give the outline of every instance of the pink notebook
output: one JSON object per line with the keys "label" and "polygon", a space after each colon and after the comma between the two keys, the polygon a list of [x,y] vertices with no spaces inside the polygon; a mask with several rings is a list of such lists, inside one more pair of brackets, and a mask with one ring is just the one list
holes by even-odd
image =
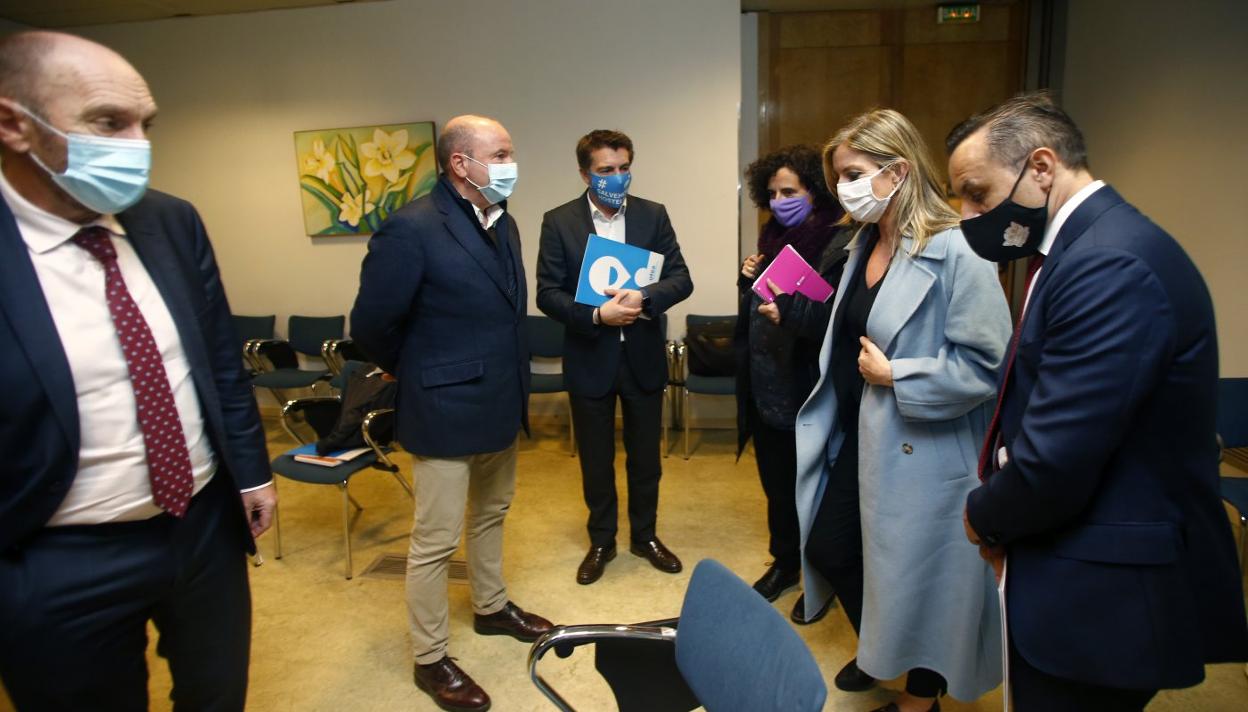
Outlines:
{"label": "pink notebook", "polygon": [[815,301],[826,302],[835,291],[801,256],[791,245],[785,245],[777,256],[758,278],[751,289],[769,304],[774,301],[775,297],[767,286],[768,279],[774,282],[779,288],[788,293],[800,293]]}

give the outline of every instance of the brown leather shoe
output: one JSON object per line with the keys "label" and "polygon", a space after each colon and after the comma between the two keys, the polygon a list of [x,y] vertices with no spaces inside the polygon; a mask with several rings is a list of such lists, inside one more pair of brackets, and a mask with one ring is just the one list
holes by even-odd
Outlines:
{"label": "brown leather shoe", "polygon": [[605,571],[606,564],[614,559],[618,553],[616,547],[613,543],[610,547],[591,547],[578,568],[576,576],[577,583],[583,585],[591,584],[599,579]]}
{"label": "brown leather shoe", "polygon": [[491,702],[489,697],[482,688],[473,681],[471,677],[454,663],[449,656],[429,665],[415,664],[414,669],[414,681],[417,687],[428,694],[440,709],[451,711],[483,712],[490,709]]}
{"label": "brown leather shoe", "polygon": [[474,614],[474,631],[481,635],[507,635],[524,642],[532,642],[554,627],[550,621],[538,615],[525,612],[509,600],[501,611],[488,615]]}
{"label": "brown leather shoe", "polygon": [[647,559],[655,568],[667,573],[679,573],[683,567],[678,557],[664,546],[657,537],[643,543],[631,543],[630,548],[630,553]]}

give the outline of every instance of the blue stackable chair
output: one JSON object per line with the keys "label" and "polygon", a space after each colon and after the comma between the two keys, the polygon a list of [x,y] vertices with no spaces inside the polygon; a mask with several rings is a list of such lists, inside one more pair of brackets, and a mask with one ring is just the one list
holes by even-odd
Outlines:
{"label": "blue stackable chair", "polygon": [[279,403],[286,402],[285,390],[314,387],[316,383],[330,379],[334,374],[328,367],[316,369],[303,369],[299,367],[298,354],[323,358],[326,341],[342,339],[346,318],[340,315],[325,317],[291,316],[288,321],[287,339],[257,339],[249,342],[248,359],[261,371],[253,377],[253,387],[268,389]]}
{"label": "blue stackable chair", "polygon": [[784,618],[747,583],[714,560],[703,560],[695,567],[679,618],[635,625],[592,625],[558,626],[538,639],[529,651],[529,676],[541,692],[560,710],[571,712],[575,709],[537,673],[537,664],[552,647],[561,658],[570,655],[577,646],[594,645],[595,665],[611,687],[621,712],[687,712],[700,706],[711,712],[746,710],[750,712],[815,712],[822,709],[828,693],[822,674],[808,647]]}
{"label": "blue stackable chair", "polygon": [[[1248,378],[1221,378],[1219,382],[1217,423],[1218,435],[1224,459],[1240,469],[1248,470]],[[1239,539],[1241,572],[1248,568],[1248,477],[1232,477],[1222,476],[1221,481],[1222,498],[1235,509],[1239,516]]]}
{"label": "blue stackable chair", "polygon": [[713,334],[717,340],[727,339],[726,343],[716,345],[721,350],[726,350],[726,356],[732,360],[732,337],[737,319],[736,315],[710,316],[690,314],[686,318],[686,336],[684,342],[676,347],[677,370],[683,379],[681,387],[681,422],[683,429],[683,444],[684,458],[689,459],[690,395],[733,396],[736,391],[735,377],[731,372],[722,374],[700,373],[690,367],[688,355],[688,341],[693,338],[700,338],[704,335]]}
{"label": "blue stackable chair", "polygon": [[[411,487],[388,456],[392,451],[389,441],[379,439],[378,434],[384,421],[393,419],[393,409],[377,409],[366,414],[361,427],[365,443],[373,450],[335,467],[325,467],[295,461],[293,451],[286,452],[271,462],[272,472],[283,477],[308,484],[331,485],[338,487],[342,496],[344,546],[346,554],[346,578],[351,579],[353,574],[350,532],[350,507],[354,506],[357,511],[364,509],[349,493],[350,478],[369,467],[390,472],[410,497],[414,496]],[[282,410],[282,425],[297,442],[307,445],[307,439],[301,436],[294,420],[296,415],[315,432],[318,439],[324,437],[332,431],[346,396],[348,383],[352,373],[364,365],[356,361],[348,361],[343,370],[343,385],[339,396],[314,396],[287,401]],[[276,540],[276,558],[282,558],[280,506],[274,517],[274,529]]]}
{"label": "blue stackable chair", "polygon": [[[551,359],[563,358],[564,326],[550,317],[537,315],[526,315],[529,348],[532,357]],[[531,381],[530,394],[546,394],[563,393],[567,391],[563,373],[543,373],[531,372]],[[570,399],[568,405],[570,455],[576,456],[576,445]]]}

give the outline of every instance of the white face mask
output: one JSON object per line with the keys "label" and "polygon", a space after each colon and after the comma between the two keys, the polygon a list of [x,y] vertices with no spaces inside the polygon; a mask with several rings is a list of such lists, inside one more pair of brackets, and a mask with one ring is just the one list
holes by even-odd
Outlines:
{"label": "white face mask", "polygon": [[841,204],[854,220],[863,223],[877,223],[886,210],[893,196],[904,180],[900,181],[886,197],[878,198],[873,193],[872,180],[889,167],[884,166],[874,173],[846,183],[838,183],[836,187],[838,198]]}

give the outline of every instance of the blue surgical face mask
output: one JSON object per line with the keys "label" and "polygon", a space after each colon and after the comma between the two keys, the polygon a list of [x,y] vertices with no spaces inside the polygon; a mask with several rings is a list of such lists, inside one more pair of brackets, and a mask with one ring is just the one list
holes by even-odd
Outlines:
{"label": "blue surgical face mask", "polygon": [[631,183],[631,172],[626,171],[608,175],[591,174],[589,179],[592,192],[602,204],[616,210],[620,209],[625,201],[628,189]]}
{"label": "blue surgical face mask", "polygon": [[469,160],[486,167],[489,175],[489,183],[483,186],[478,185],[469,178],[465,178],[469,183],[479,190],[492,206],[505,200],[511,195],[518,177],[518,165],[514,162],[485,164],[465,154],[460,154]]}
{"label": "blue surgical face mask", "polygon": [[45,129],[65,139],[67,144],[67,158],[65,172],[59,173],[52,170],[32,151],[30,157],[48,173],[56,184],[83,206],[102,214],[116,214],[137,203],[144,195],[148,185],[151,162],[151,146],[148,140],[103,137],[86,134],[62,132],[31,111],[22,107],[26,114]]}

